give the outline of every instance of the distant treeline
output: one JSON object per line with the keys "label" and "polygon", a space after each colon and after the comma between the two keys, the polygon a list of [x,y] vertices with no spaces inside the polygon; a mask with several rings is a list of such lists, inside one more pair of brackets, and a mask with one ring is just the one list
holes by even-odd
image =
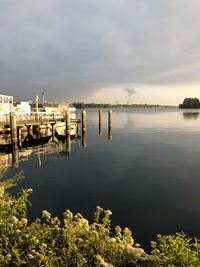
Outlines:
{"label": "distant treeline", "polygon": [[154,108],[161,107],[165,107],[167,106],[156,105],[140,104],[113,104],[93,103],[86,103],[80,102],[76,102],[72,104],[78,109],[91,108]]}
{"label": "distant treeline", "polygon": [[198,98],[185,98],[182,104],[179,105],[179,108],[192,109],[196,109],[200,108],[200,102]]}

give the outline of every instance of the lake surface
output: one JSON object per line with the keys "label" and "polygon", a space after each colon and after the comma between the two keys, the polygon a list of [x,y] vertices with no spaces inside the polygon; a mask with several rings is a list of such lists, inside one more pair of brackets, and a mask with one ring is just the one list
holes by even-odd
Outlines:
{"label": "lake surface", "polygon": [[200,237],[200,122],[199,111],[186,111],[175,109],[123,109],[113,110],[113,117],[112,140],[108,140],[107,119],[107,112],[103,110],[103,135],[98,135],[98,110],[87,110],[87,148],[82,148],[80,139],[72,144],[72,157],[67,157],[65,152],[62,152],[62,145],[58,145],[52,151],[43,149],[38,163],[38,156],[39,150],[27,156],[28,160],[20,162],[18,168],[8,170],[10,175],[22,169],[27,178],[20,182],[16,189],[27,187],[33,188],[34,192],[31,197],[32,206],[29,210],[30,219],[40,216],[42,210],[46,209],[56,216],[62,216],[64,209],[69,209],[73,212],[80,212],[91,221],[96,205],[113,211],[112,220],[113,225],[127,226],[132,230],[134,239],[146,248],[151,240],[156,239],[156,233],[171,234],[181,230],[192,236]]}

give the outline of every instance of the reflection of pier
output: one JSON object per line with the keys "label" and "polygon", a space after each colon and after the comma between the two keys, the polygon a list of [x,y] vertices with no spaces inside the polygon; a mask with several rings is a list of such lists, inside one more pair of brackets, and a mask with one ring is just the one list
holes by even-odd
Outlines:
{"label": "reflection of pier", "polygon": [[[71,148],[72,144],[76,144],[80,137],[78,136],[77,136],[72,138],[61,141],[51,142],[53,141],[46,141],[48,140],[47,138],[45,142],[43,139],[43,144],[39,144],[39,139],[37,145],[36,142],[27,141],[29,142],[23,142],[23,146],[21,148],[17,149],[13,149],[12,145],[10,144],[4,145],[4,150],[5,151],[1,150],[0,157],[0,165],[17,167],[19,164],[19,162],[25,161],[33,154],[37,155],[37,162],[40,167],[42,164],[42,156],[44,160],[48,154],[57,153],[67,153],[66,155],[71,152]],[[70,147],[70,151],[65,148]],[[0,148],[2,148],[2,144]]]}

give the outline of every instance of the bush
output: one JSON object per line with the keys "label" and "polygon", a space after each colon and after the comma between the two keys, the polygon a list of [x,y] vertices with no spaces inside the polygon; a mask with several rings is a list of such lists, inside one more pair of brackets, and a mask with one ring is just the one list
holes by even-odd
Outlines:
{"label": "bush", "polygon": [[152,254],[157,255],[160,259],[164,266],[192,266],[190,267],[200,266],[199,253],[200,244],[198,240],[187,237],[187,235],[183,233],[177,233],[174,235],[170,235],[166,236],[158,235],[158,244],[154,242],[151,242],[152,244],[153,249]]}
{"label": "bush", "polygon": [[[134,243],[131,232],[127,227],[123,231],[118,225],[115,229],[115,235],[111,236],[110,223],[111,211],[97,207],[94,217],[94,221],[91,225],[80,213],[74,215],[67,209],[63,215],[62,223],[57,217],[53,218],[49,212],[44,209],[41,219],[37,219],[29,225],[26,212],[29,203],[28,197],[32,191],[31,189],[22,190],[17,198],[10,195],[5,190],[14,185],[15,181],[21,179],[20,174],[14,178],[6,180],[0,180],[0,195],[1,199],[0,204],[0,266],[114,266],[156,266],[157,256],[149,255],[144,252],[144,250]],[[5,170],[1,169],[1,176],[5,174]]]}
{"label": "bush", "polygon": [[27,217],[27,206],[30,205],[28,198],[32,191],[31,189],[25,189],[20,192],[18,197],[14,197],[7,193],[7,189],[14,185],[18,181],[23,178],[21,174],[6,180],[2,178],[6,172],[5,168],[0,167],[0,266],[85,266],[153,266],[200,266],[199,257],[199,243],[196,239],[194,242],[184,234],[177,234],[173,236],[158,236],[158,243],[152,242],[153,251],[151,255],[147,254],[138,244],[134,242],[131,231],[127,228],[122,230],[119,226],[115,226],[115,234],[111,234],[110,223],[111,211],[97,207],[94,216],[94,221],[91,225],[82,215],[78,213],[74,215],[67,209],[63,214],[63,220],[61,221],[56,217],[53,218],[49,212],[44,210],[40,219],[36,219],[33,223],[29,223]]}

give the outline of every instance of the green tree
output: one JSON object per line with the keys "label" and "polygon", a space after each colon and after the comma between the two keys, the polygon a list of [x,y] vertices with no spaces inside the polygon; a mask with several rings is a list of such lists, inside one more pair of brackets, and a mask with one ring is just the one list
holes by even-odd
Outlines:
{"label": "green tree", "polygon": [[198,98],[185,98],[182,104],[179,105],[179,108],[188,108],[193,109],[200,108],[200,102]]}

